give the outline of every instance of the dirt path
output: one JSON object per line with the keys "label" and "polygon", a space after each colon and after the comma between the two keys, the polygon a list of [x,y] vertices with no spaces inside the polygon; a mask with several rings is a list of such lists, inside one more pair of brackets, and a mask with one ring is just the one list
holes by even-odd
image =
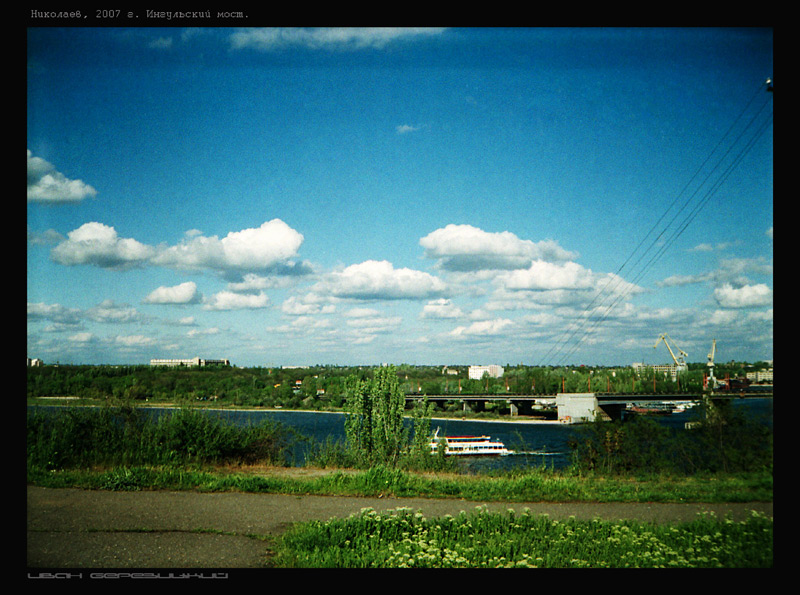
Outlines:
{"label": "dirt path", "polygon": [[269,540],[296,522],[347,516],[368,507],[379,511],[407,507],[431,517],[472,511],[483,504],[495,511],[530,509],[532,514],[543,513],[554,519],[569,518],[636,519],[657,522],[691,521],[699,512],[710,511],[722,518],[729,513],[734,520],[744,520],[754,510],[772,517],[772,503],[706,504],[487,503],[460,500],[300,496],[272,494],[172,492],[168,491],[117,492],[43,488],[27,486],[27,564],[29,569],[84,568],[144,569],[165,568],[223,569],[228,568],[263,568],[268,560]]}

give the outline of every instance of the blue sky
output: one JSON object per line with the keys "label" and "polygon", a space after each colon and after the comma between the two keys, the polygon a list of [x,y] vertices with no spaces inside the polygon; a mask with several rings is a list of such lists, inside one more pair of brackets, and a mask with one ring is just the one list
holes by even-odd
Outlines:
{"label": "blue sky", "polygon": [[27,356],[65,363],[146,363],[152,358],[227,358],[241,366],[402,363],[435,364],[621,365],[670,361],[665,347],[652,348],[662,332],[700,363],[716,338],[718,359],[773,359],[773,181],[772,94],[763,82],[773,75],[773,31],[760,29],[458,29],[32,28],[27,40]]}

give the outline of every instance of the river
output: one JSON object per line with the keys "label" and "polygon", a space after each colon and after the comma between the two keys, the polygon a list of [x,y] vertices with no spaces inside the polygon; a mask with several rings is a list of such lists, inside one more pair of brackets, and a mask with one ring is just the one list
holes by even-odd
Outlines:
{"label": "river", "polygon": [[[467,473],[489,470],[504,470],[516,468],[545,465],[549,468],[562,469],[568,467],[572,462],[568,441],[579,431],[580,426],[553,422],[497,420],[481,421],[446,418],[433,418],[431,422],[431,431],[441,428],[440,435],[488,435],[501,441],[517,454],[500,457],[466,457],[457,461]],[[329,439],[333,441],[345,441],[344,414],[327,412],[263,410],[226,410],[218,413],[235,423],[257,423],[266,418],[281,423],[318,443],[322,443]],[[767,419],[768,423],[772,424],[772,398],[734,400],[734,406],[748,408],[750,414]],[[684,412],[653,417],[660,423],[676,428],[683,428],[686,422],[695,419],[697,414],[690,409]],[[295,465],[303,465],[306,447],[298,445],[293,456]]]}
{"label": "river", "polygon": [[[489,470],[502,470],[545,465],[549,468],[564,469],[572,463],[568,441],[580,430],[580,425],[572,425],[556,422],[496,420],[466,420],[434,417],[431,421],[431,431],[440,428],[440,435],[487,435],[500,440],[516,454],[500,457],[466,457],[457,461],[465,472],[477,472]],[[344,413],[305,411],[259,410],[244,410],[209,410],[236,425],[257,424],[264,420],[274,421],[294,430],[314,443],[321,444],[327,441],[345,442]],[[735,406],[748,408],[749,412],[772,423],[772,398],[734,400]],[[696,414],[689,410],[685,412],[654,416],[657,421],[671,427],[682,428],[686,422],[696,418]],[[291,456],[291,463],[296,466],[303,465],[309,448],[308,441],[298,441],[294,447]],[[158,415],[170,409],[147,408]]]}

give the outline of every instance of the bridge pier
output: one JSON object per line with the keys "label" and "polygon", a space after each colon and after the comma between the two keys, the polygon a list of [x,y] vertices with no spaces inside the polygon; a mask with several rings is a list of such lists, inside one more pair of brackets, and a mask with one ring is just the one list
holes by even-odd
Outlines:
{"label": "bridge pier", "polygon": [[474,412],[481,412],[485,410],[485,401],[481,400],[472,400],[470,404],[470,409]]}
{"label": "bridge pier", "polygon": [[511,415],[533,415],[533,401],[527,400],[522,400],[516,401],[510,400]]}
{"label": "bridge pier", "polygon": [[558,393],[556,399],[556,403],[558,414],[558,420],[565,423],[579,423],[590,422],[595,420],[598,408],[598,401],[595,393]]}
{"label": "bridge pier", "polygon": [[610,420],[617,420],[622,419],[622,413],[627,406],[623,403],[603,403],[599,401],[595,393],[558,393],[556,400],[559,421],[566,423],[580,423],[591,422],[597,419]]}
{"label": "bridge pier", "polygon": [[623,411],[626,409],[626,405],[617,403],[618,404],[598,404],[597,414],[602,417],[600,418],[608,421],[613,420],[622,420]]}

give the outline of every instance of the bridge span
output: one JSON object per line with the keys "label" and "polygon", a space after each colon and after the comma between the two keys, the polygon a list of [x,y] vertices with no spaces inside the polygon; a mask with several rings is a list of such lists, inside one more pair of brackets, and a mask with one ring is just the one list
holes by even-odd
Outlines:
{"label": "bridge span", "polygon": [[424,395],[406,395],[406,402],[420,401],[424,399],[441,404],[448,401],[463,403],[464,410],[479,411],[484,409],[486,402],[508,402],[512,417],[518,415],[530,415],[538,411],[557,409],[558,421],[564,423],[582,423],[592,421],[598,417],[610,419],[620,419],[624,410],[630,403],[637,406],[657,403],[696,402],[709,398],[713,400],[724,399],[755,398],[771,398],[773,395],[771,386],[768,391],[730,391],[715,393],[667,393],[663,394],[609,393],[596,392],[592,393],[560,393],[553,395],[458,395],[454,394]]}

